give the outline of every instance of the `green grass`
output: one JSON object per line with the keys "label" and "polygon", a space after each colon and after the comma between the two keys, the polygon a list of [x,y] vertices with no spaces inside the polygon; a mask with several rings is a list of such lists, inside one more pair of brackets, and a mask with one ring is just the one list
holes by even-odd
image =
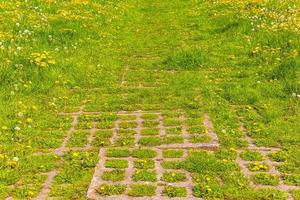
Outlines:
{"label": "green grass", "polygon": [[102,129],[112,129],[114,127],[114,123],[111,121],[102,121],[97,123],[97,128]]}
{"label": "green grass", "polygon": [[162,140],[161,143],[164,144],[180,144],[184,142],[184,138],[180,136],[167,136],[161,139]]}
{"label": "green grass", "polygon": [[261,173],[257,174],[256,174],[252,176],[252,180],[257,184],[266,185],[277,185],[279,184],[279,180],[278,176],[271,174],[272,175]]}
{"label": "green grass", "polygon": [[115,141],[116,146],[133,146],[134,144],[134,137],[128,136],[121,136],[117,138],[116,143]]}
{"label": "green grass", "polygon": [[123,129],[119,129],[118,134],[120,135],[118,136],[126,137],[130,137],[135,135],[137,133],[133,130]]}
{"label": "green grass", "polygon": [[162,178],[163,181],[168,182],[181,182],[186,180],[186,177],[184,173],[178,172],[164,172]]}
{"label": "green grass", "polygon": [[162,163],[162,167],[165,169],[180,169],[182,168],[184,163],[180,161],[163,161]]}
{"label": "green grass", "polygon": [[103,196],[119,195],[125,192],[126,186],[122,185],[108,185],[102,184],[104,185],[100,185],[100,186],[97,191],[98,191],[99,194]]}
{"label": "green grass", "polygon": [[159,135],[159,130],[157,129],[142,129],[141,131],[141,135],[145,136],[158,135]]}
{"label": "green grass", "polygon": [[263,157],[260,153],[255,151],[246,150],[242,152],[241,155],[240,155],[243,160],[248,161],[262,161]]}
{"label": "green grass", "polygon": [[255,162],[253,162],[247,165],[247,166],[250,171],[267,171],[269,170],[269,166],[265,163]]}
{"label": "green grass", "polygon": [[137,126],[137,122],[133,121],[122,121],[120,125],[120,128],[127,129],[129,129],[130,127],[130,129],[138,127]]}
{"label": "green grass", "polygon": [[205,128],[202,126],[191,126],[189,127],[188,128],[188,132],[193,133],[203,133],[207,132],[206,128]]}
{"label": "green grass", "polygon": [[148,196],[153,196],[155,194],[156,186],[152,185],[134,184],[136,185],[131,185],[130,189],[128,193],[129,196],[137,197]]}
{"label": "green grass", "polygon": [[300,175],[298,174],[294,175],[287,175],[283,176],[284,182],[289,185],[291,185],[300,186]]}
{"label": "green grass", "polygon": [[[84,189],[88,184],[87,180],[89,180],[92,176],[93,171],[97,162],[97,152],[78,152],[67,152],[64,157],[61,164],[62,167],[58,173],[55,177],[52,185],[52,189],[49,194],[50,197],[57,197],[64,196],[67,198],[77,198],[85,194]],[[51,169],[46,165],[43,163],[37,165],[39,168],[45,165],[46,169]],[[47,163],[52,163],[48,161]],[[28,162],[35,163],[30,161]]]}
{"label": "green grass", "polygon": [[283,162],[287,160],[288,154],[286,152],[280,151],[282,152],[276,152],[268,154],[268,157],[273,161],[279,162]]}
{"label": "green grass", "polygon": [[292,193],[295,200],[296,198],[296,200],[300,199],[300,190],[293,190]]}
{"label": "green grass", "polygon": [[84,121],[83,122],[79,122],[77,126],[78,129],[83,129],[83,130],[87,129],[91,129],[93,126],[92,122],[88,122]]}
{"label": "green grass", "polygon": [[141,169],[153,169],[155,166],[155,164],[153,160],[145,159],[137,159],[139,160],[135,160],[134,163],[134,168]]}
{"label": "green grass", "polygon": [[200,49],[188,49],[190,50],[185,50],[177,52],[172,55],[171,55],[165,59],[162,63],[165,68],[168,69],[187,70],[194,70],[201,67],[205,66],[209,61],[208,56]]}
{"label": "green grass", "polygon": [[102,179],[108,181],[121,181],[125,179],[125,172],[123,170],[119,170],[118,169],[114,170],[108,171],[103,172],[103,174],[101,176]]}
{"label": "green grass", "polygon": [[257,197],[255,198],[260,199],[276,199],[281,200],[286,199],[286,194],[283,192],[279,190],[273,189],[261,189],[259,190],[258,190],[256,195]]}
{"label": "green grass", "polygon": [[111,132],[113,131],[97,131],[94,137],[93,144],[93,146],[99,147],[100,146],[109,146],[110,144],[110,140],[109,140],[113,133]]}
{"label": "green grass", "polygon": [[164,125],[167,126],[180,126],[181,124],[180,120],[177,118],[166,118],[164,121]]}
{"label": "green grass", "polygon": [[[154,152],[127,148],[136,148],[134,141],[137,116],[134,111],[143,110],[141,117],[143,121],[139,145],[151,148],[164,144],[182,144],[181,129],[182,122],[191,135],[190,142],[209,142],[203,122],[205,112],[210,117],[222,148],[214,152],[192,151],[183,162],[162,160],[163,169],[184,169],[193,174],[202,174],[195,183],[193,195],[207,199],[286,199],[285,192],[273,189],[253,189],[235,161],[237,150],[244,150],[248,145],[244,134],[239,128],[239,121],[243,122],[256,146],[277,147],[282,150],[267,155],[272,161],[279,162],[276,168],[281,172],[284,182],[289,185],[299,185],[299,168],[300,96],[300,77],[299,2],[290,0],[282,1],[229,1],[157,0],[125,1],[109,0],[105,1],[85,0],[59,1],[26,1],[9,0],[0,2],[0,162],[0,199],[33,199],[37,197],[46,179],[45,172],[57,170],[49,195],[49,199],[86,199],[86,192],[91,182],[98,156],[99,148],[108,148],[107,157],[120,158],[135,157],[139,160],[147,160],[146,164],[136,163],[135,167],[143,169],[153,168]],[[249,170],[263,173],[271,167],[265,165],[259,153],[245,150],[241,153],[242,160],[250,161]],[[75,130],[68,141],[64,142],[74,119],[69,115],[61,115],[61,112],[78,112],[84,103],[84,112],[96,112],[92,114],[79,114]],[[82,152],[68,151],[70,147],[89,147],[89,132],[95,122],[96,130],[90,149]],[[123,186],[105,186],[105,191],[100,195],[111,195],[123,193]],[[123,169],[127,167],[126,161],[108,161],[105,165],[113,169]],[[166,138],[159,136],[157,113],[161,113],[166,131]],[[130,194],[134,196],[152,195],[152,190],[135,187]],[[183,189],[169,188],[163,194],[171,197],[184,194]],[[110,144],[116,120],[120,120],[120,127],[115,144]],[[62,156],[52,154],[53,150],[63,146],[67,148]],[[165,151],[163,157],[180,157],[180,153]],[[296,199],[300,199],[299,191],[292,191]],[[258,182],[265,182],[265,177],[259,177]],[[181,115],[185,116],[184,122],[179,121]],[[127,110],[129,114],[118,114]]]}
{"label": "green grass", "polygon": [[120,115],[118,117],[122,120],[126,120],[124,121],[131,120],[136,120],[136,115]]}
{"label": "green grass", "polygon": [[158,119],[158,115],[154,114],[150,114],[144,113],[146,114],[142,114],[142,118],[145,120],[148,120],[146,119],[151,120],[157,120]]}
{"label": "green grass", "polygon": [[111,157],[129,157],[130,155],[130,151],[127,149],[123,149],[119,148],[121,149],[107,149],[106,154],[106,156]]}
{"label": "green grass", "polygon": [[191,135],[189,139],[189,142],[194,143],[202,143],[206,142],[207,143],[211,141],[211,138],[209,136],[205,135]]}
{"label": "green grass", "polygon": [[88,132],[82,131],[75,131],[74,133],[73,131],[71,138],[68,143],[67,146],[74,147],[81,147],[86,146],[84,145],[88,142],[87,141]]}
{"label": "green grass", "polygon": [[133,156],[131,157],[140,158],[154,158],[157,154],[158,153],[154,150],[150,149],[136,149],[134,150],[133,150],[131,154]]}
{"label": "green grass", "polygon": [[163,195],[165,196],[173,198],[174,197],[186,197],[187,195],[187,193],[186,188],[182,187],[166,186],[165,188],[164,186]]}
{"label": "green grass", "polygon": [[121,168],[119,169],[127,168],[128,166],[128,162],[127,160],[113,159],[109,159],[111,160],[106,160],[104,164],[105,167],[110,168],[119,168],[117,169]]}
{"label": "green grass", "polygon": [[132,175],[132,180],[137,181],[149,181],[153,182],[157,181],[157,175],[155,171],[140,170],[136,170]]}
{"label": "green grass", "polygon": [[175,135],[182,134],[182,131],[180,127],[175,127],[177,128],[167,128],[166,130],[166,134],[169,135]]}
{"label": "green grass", "polygon": [[156,146],[160,144],[161,144],[161,138],[159,137],[142,137],[141,139],[140,137],[139,144],[140,144],[144,146]]}
{"label": "green grass", "polygon": [[183,151],[181,150],[173,150],[169,149],[171,150],[163,150],[163,157],[166,158],[181,158],[183,155]]}
{"label": "green grass", "polygon": [[142,126],[146,128],[156,128],[159,124],[159,122],[157,121],[143,121]]}

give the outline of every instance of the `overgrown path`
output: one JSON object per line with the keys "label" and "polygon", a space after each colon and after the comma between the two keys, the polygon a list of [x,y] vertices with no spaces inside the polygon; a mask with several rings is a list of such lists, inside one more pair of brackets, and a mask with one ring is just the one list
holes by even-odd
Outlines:
{"label": "overgrown path", "polygon": [[[5,52],[5,56],[16,64],[16,72],[0,71],[0,78],[18,75],[21,82],[4,82],[1,92],[12,95],[3,97],[3,101],[16,105],[15,110],[3,110],[5,118],[1,133],[0,159],[5,164],[0,164],[0,198],[8,200],[17,199],[53,200],[60,199],[252,199],[300,199],[299,142],[299,101],[297,96],[299,92],[297,58],[299,30],[283,19],[277,30],[273,30],[281,15],[294,19],[296,13],[293,2],[288,1],[280,6],[274,3],[211,1],[105,1],[74,0],[66,2],[18,2],[18,23],[12,28],[9,23],[3,25],[3,31],[15,30],[11,34],[20,34],[13,40],[5,40],[4,44],[15,41],[27,51],[12,54]],[[3,16],[6,21],[15,10],[8,6],[17,2],[12,1],[0,6],[7,9]],[[26,15],[30,9],[32,14]]]}

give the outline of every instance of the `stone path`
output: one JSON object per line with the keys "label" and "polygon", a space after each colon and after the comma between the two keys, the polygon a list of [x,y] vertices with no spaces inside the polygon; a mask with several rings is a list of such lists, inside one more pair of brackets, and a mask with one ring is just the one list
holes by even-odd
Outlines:
{"label": "stone path", "polygon": [[[262,188],[269,188],[278,189],[283,191],[287,193],[287,199],[289,200],[293,200],[294,198],[292,197],[291,190],[300,189],[300,187],[298,186],[294,186],[285,184],[283,178],[283,174],[279,171],[278,171],[276,167],[281,164],[283,163],[281,162],[277,162],[270,159],[268,155],[281,151],[281,149],[280,148],[272,147],[265,147],[259,146],[259,147],[255,145],[253,139],[250,137],[246,128],[243,124],[242,125],[241,123],[240,128],[245,134],[246,139],[249,145],[246,149],[249,150],[256,152],[262,155],[262,159],[259,161],[251,161],[243,160],[241,156],[243,150],[238,150],[238,156],[236,161],[240,166],[244,175],[249,178],[252,187],[259,189]],[[257,175],[260,174],[264,174],[279,178],[278,184],[272,185],[268,185],[258,184],[253,181],[253,176]],[[265,170],[263,170],[251,171],[248,166],[252,164],[258,165],[265,165],[269,168]]]}
{"label": "stone path", "polygon": [[[136,199],[167,199],[170,197],[164,196],[164,190],[166,186],[179,187],[185,190],[186,194],[185,199],[196,199],[192,193],[192,189],[193,185],[191,176],[187,171],[180,169],[172,169],[163,165],[167,162],[182,162],[187,156],[189,149],[199,149],[215,150],[219,147],[218,138],[208,115],[203,116],[202,132],[189,132],[190,127],[185,123],[188,119],[183,111],[179,110],[173,111],[122,111],[110,115],[115,115],[114,122],[110,125],[103,126],[97,117],[104,113],[98,112],[90,112],[84,111],[84,101],[78,112],[68,113],[61,113],[61,115],[67,116],[71,116],[73,120],[70,128],[60,147],[52,150],[46,153],[42,152],[38,152],[35,154],[55,154],[62,157],[66,152],[71,150],[82,151],[88,151],[98,146],[99,150],[99,160],[95,168],[94,174],[87,192],[87,197],[91,199],[121,199],[128,198],[128,193],[131,186],[136,184],[149,185],[154,185],[156,188],[156,193],[150,197],[133,197]],[[154,157],[145,159],[137,158],[131,155],[124,157],[109,157],[106,152],[112,147],[116,149],[121,148],[131,151],[144,149],[156,152]],[[123,161],[127,162],[127,166],[123,169],[125,176],[123,180],[115,181],[103,180],[103,173],[109,173],[116,169],[106,166],[106,162],[112,160]],[[136,162],[149,162],[154,164],[150,169],[146,169],[154,172],[156,177],[154,181],[133,181],[132,175],[141,169],[136,168]],[[43,200],[48,198],[52,183],[59,170],[55,169],[46,174],[47,178],[40,193],[35,199],[38,200]],[[123,194],[110,197],[99,194],[99,189],[103,184],[110,185],[125,185],[126,189]],[[79,130],[88,132],[87,143],[81,147],[69,145],[74,133]],[[163,158],[163,151],[168,149],[175,150],[179,150],[184,153],[178,158]],[[163,179],[164,174],[173,175],[181,174],[185,179],[173,182],[169,182]],[[100,138],[98,134],[112,132],[109,138]],[[198,124],[195,130],[199,129]]]}
{"label": "stone path", "polygon": [[[155,163],[155,170],[154,170],[157,174],[157,182],[145,181],[133,181],[131,178],[132,174],[136,171],[134,168],[134,162],[139,159],[130,157],[126,158],[117,158],[119,159],[123,159],[128,161],[128,167],[125,171],[125,180],[121,181],[108,181],[102,180],[101,175],[106,171],[110,171],[111,169],[104,166],[105,161],[109,159],[105,153],[105,149],[101,149],[99,155],[101,158],[95,170],[95,173],[90,186],[87,194],[90,199],[109,199],[108,197],[104,197],[98,194],[97,190],[99,189],[102,184],[121,184],[129,186],[133,184],[149,184],[151,185],[155,183],[157,186],[157,191],[155,196],[149,197],[144,197],[147,199],[169,199],[162,196],[163,187],[168,186],[183,187],[187,189],[187,194],[186,198],[191,199],[196,199],[192,194],[192,189],[193,185],[191,177],[189,173],[183,170],[167,169],[162,168],[162,161],[180,161],[184,160],[183,158],[173,159],[167,159],[162,157],[162,150],[157,148],[152,148],[157,152],[157,156],[153,159]],[[177,183],[169,183],[161,180],[164,172],[171,173],[181,173],[185,174],[187,180]],[[130,188],[128,187],[126,192],[122,195],[112,197],[112,198],[123,199],[129,198],[126,194]],[[186,154],[187,150],[184,150]],[[142,197],[138,197],[139,200]]]}
{"label": "stone path", "polygon": [[[191,199],[197,199],[192,194],[192,189],[193,185],[191,175],[186,171],[179,169],[164,169],[162,162],[173,161],[183,161],[186,157],[190,148],[204,148],[213,150],[218,147],[218,139],[214,131],[209,118],[206,114],[204,124],[209,129],[208,134],[211,138],[211,143],[190,143],[189,140],[190,135],[187,131],[187,129],[184,123],[184,119],[183,113],[180,113],[181,130],[181,134],[183,138],[183,142],[179,144],[164,144],[146,148],[156,152],[158,154],[152,159],[155,163],[153,169],[157,175],[157,182],[155,182],[157,189],[156,195],[149,197],[143,197],[147,199],[167,199],[162,195],[164,186],[184,187],[187,191],[187,195],[186,198]],[[125,179],[121,181],[109,181],[101,179],[101,175],[106,172],[111,172],[111,168],[105,167],[105,162],[110,159],[106,154],[107,148],[100,148],[99,157],[99,161],[95,169],[95,172],[87,194],[90,199],[109,199],[111,198],[101,196],[97,191],[101,186],[103,184],[120,184],[129,186],[133,184],[153,184],[153,182],[145,181],[137,181],[132,180],[131,175],[138,169],[134,169],[134,162],[141,159],[131,157],[121,158],[117,158],[117,160],[124,160],[128,161],[128,166],[125,170]],[[174,128],[174,126],[165,126],[163,122],[165,120],[161,112],[148,112],[137,111],[135,112],[119,112],[118,116],[135,116],[136,119],[130,120],[124,120],[127,122],[136,122],[136,127],[132,128],[135,132],[134,138],[135,148],[128,148],[132,151],[140,148],[143,146],[138,142],[142,138],[141,133],[142,130],[149,130],[149,127],[143,127],[143,122],[147,121],[158,122],[157,126],[159,129],[159,136],[162,140],[166,135],[166,129],[170,128]],[[162,180],[162,177],[165,172],[170,173],[184,173],[186,178],[184,181],[176,183],[169,183]],[[163,149],[182,149],[184,153],[181,158],[163,158],[162,153]],[[118,138],[118,134],[122,120],[117,120],[115,123],[114,133],[111,139],[112,146],[119,146],[114,144]],[[146,120],[142,119],[142,114],[150,114],[153,116],[158,116],[153,120]],[[111,197],[114,199],[126,199],[129,187],[127,189],[122,195]],[[142,197],[137,197],[135,198],[139,199]]]}
{"label": "stone path", "polygon": [[[214,130],[210,117],[206,114],[203,115],[202,129],[198,124],[196,128],[188,122],[191,118],[187,116],[185,112],[181,110],[141,111],[121,111],[117,113],[109,113],[108,118],[103,121],[102,114],[107,115],[107,113],[99,112],[89,112],[84,110],[86,101],[84,101],[78,112],[60,113],[64,116],[69,116],[73,119],[64,139],[60,147],[52,150],[46,153],[42,152],[38,152],[35,154],[55,154],[62,157],[68,151],[74,150],[82,152],[99,149],[98,162],[95,168],[94,173],[87,192],[87,197],[94,200],[107,199],[170,199],[165,193],[166,187],[182,188],[185,192],[185,196],[173,198],[172,199],[200,199],[193,196],[193,184],[191,174],[183,169],[168,166],[164,163],[179,163],[185,160],[188,155],[190,149],[204,149],[213,151],[219,148],[218,138]],[[282,163],[271,160],[268,155],[274,153],[281,151],[281,148],[256,146],[243,124],[239,128],[245,133],[245,137],[249,145],[244,149],[237,149],[238,155],[236,160],[245,176],[249,178],[251,186],[258,189],[263,188],[270,188],[282,190],[287,193],[289,200],[292,200],[291,190],[300,189],[300,187],[285,184],[283,178],[283,174],[277,170],[276,166]],[[54,177],[58,174],[59,167],[45,174],[46,178],[40,193],[35,199],[40,200],[48,199]],[[132,185],[155,186],[155,193],[149,197],[133,196],[130,192]],[[252,177],[262,174],[278,177],[278,184],[270,185],[257,184]],[[76,131],[84,131],[87,133],[86,144],[82,145],[69,145]],[[117,195],[108,196],[101,194],[101,188],[109,187],[111,186],[124,186],[126,189]],[[245,150],[256,152],[262,156],[262,159],[258,161],[245,160],[242,155]],[[137,172],[155,173],[155,180],[135,180],[133,178]],[[134,156],[132,152],[141,150],[146,150],[156,153],[152,157],[141,158]],[[130,153],[125,156],[114,156],[107,153],[112,149],[125,149]],[[163,157],[163,151],[172,150],[181,151],[182,155],[175,157]],[[115,180],[105,178],[105,175],[114,173],[117,172],[124,173],[121,179]],[[184,177],[181,181],[169,181],[163,177],[167,175],[170,176],[176,176],[179,174]],[[250,165],[265,166],[268,168],[261,170],[251,170]],[[126,163],[124,167],[111,166],[107,164],[113,162]],[[145,169],[140,169],[137,163],[150,163],[150,167]],[[204,130],[201,132],[193,132],[193,130]],[[200,140],[195,140],[198,136]],[[104,133],[105,137],[100,136]],[[7,200],[12,199],[8,196]],[[202,141],[201,138],[207,138]]]}

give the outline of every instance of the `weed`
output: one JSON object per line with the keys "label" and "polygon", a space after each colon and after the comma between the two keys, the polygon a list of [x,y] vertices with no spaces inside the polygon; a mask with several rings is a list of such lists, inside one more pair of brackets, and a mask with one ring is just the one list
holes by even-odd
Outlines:
{"label": "weed", "polygon": [[269,168],[268,165],[267,165],[264,163],[256,162],[254,162],[247,165],[247,166],[250,171],[268,171]]}

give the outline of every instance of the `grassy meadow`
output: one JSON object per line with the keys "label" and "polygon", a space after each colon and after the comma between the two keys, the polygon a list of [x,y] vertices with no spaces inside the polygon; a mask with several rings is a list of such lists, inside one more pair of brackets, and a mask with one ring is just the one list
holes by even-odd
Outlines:
{"label": "grassy meadow", "polygon": [[[86,194],[98,160],[99,148],[107,148],[107,157],[119,159],[108,159],[103,165],[113,170],[102,174],[102,179],[118,182],[125,179],[124,169],[128,168],[127,157],[134,157],[132,180],[136,183],[127,188],[123,184],[103,185],[98,189],[99,195],[104,196],[126,194],[131,197],[156,195],[157,170],[154,166],[155,148],[163,144],[183,143],[184,138],[177,134],[181,119],[176,110],[186,113],[188,132],[207,132],[201,125],[205,113],[209,114],[221,146],[215,151],[196,149],[190,150],[186,156],[179,150],[166,150],[161,154],[165,160],[161,167],[170,170],[183,170],[191,174],[193,185],[193,197],[206,199],[255,200],[300,199],[300,2],[291,0],[280,1],[274,0],[164,0],[126,0],[0,0],[0,199],[35,199],[40,193],[50,171],[57,171],[46,197],[37,199],[58,200],[79,200],[88,199]],[[145,129],[138,144],[146,149],[132,150],[136,144],[130,128],[138,126],[129,116],[117,115],[121,111],[132,112],[137,111],[160,111],[164,117],[167,137],[162,140],[158,137],[156,115],[142,113]],[[72,125],[72,116],[60,114],[78,112],[83,104],[83,112],[100,112],[96,127],[103,131],[95,134],[87,151],[76,150],[89,143],[88,130],[94,126],[89,117],[79,116],[76,129],[66,142],[66,150],[62,156],[51,151],[60,148]],[[256,147],[277,148],[281,150],[265,156],[248,149],[249,143],[240,127],[242,122]],[[187,198],[187,192],[184,187],[166,185],[161,194],[169,198],[178,197]],[[175,183],[189,180],[185,173],[164,171],[161,178],[162,182]],[[241,159],[251,162],[248,170],[259,172],[249,178],[243,174],[236,161],[239,150]],[[110,139],[113,134],[107,130],[112,129],[117,119],[121,120],[120,129],[124,130],[116,139],[116,144],[112,145]],[[265,174],[269,163],[261,163],[264,156],[274,161],[279,174]],[[209,137],[195,135],[188,141],[192,143],[209,142]],[[279,187],[280,183],[294,187],[287,192]],[[254,188],[253,184],[273,186],[270,188]],[[183,158],[179,161],[167,161],[167,158]],[[138,181],[148,181],[152,184],[144,185]]]}

